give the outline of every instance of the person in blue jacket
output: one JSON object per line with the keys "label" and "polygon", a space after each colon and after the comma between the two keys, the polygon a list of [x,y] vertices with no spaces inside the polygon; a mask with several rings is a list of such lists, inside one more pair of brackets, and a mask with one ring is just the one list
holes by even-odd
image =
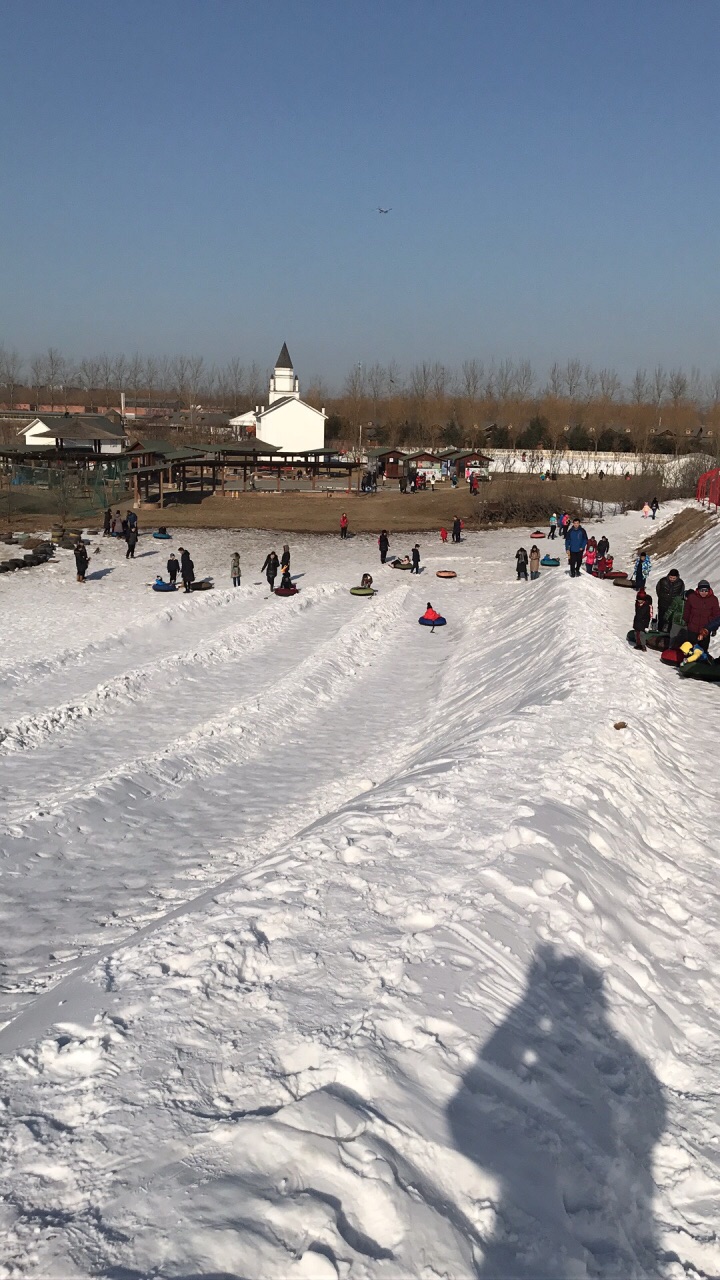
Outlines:
{"label": "person in blue jacket", "polygon": [[574,517],[567,531],[565,539],[565,549],[569,553],[570,577],[580,577],[584,550],[588,541],[587,533],[580,523],[579,517]]}

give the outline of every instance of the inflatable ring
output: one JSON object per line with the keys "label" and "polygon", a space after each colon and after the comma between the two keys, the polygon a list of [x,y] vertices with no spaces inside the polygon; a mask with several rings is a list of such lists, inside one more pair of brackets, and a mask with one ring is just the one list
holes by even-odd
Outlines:
{"label": "inflatable ring", "polygon": [[204,591],[212,589],[214,583],[204,580],[199,581],[193,581],[190,585],[191,591]]}
{"label": "inflatable ring", "polygon": [[685,656],[680,649],[671,647],[665,650],[661,655],[661,662],[674,666],[679,666],[684,660]]}
{"label": "inflatable ring", "polygon": [[393,562],[391,567],[394,569],[403,570],[408,570],[412,569],[412,562],[404,562],[397,560]]}
{"label": "inflatable ring", "polygon": [[[666,650],[669,644],[669,634],[648,631],[641,633],[645,642],[646,647],[651,650],[658,650],[662,651]],[[626,637],[628,644],[635,646],[635,630],[628,631]]]}
{"label": "inflatable ring", "polygon": [[691,663],[684,663],[680,666],[679,671],[680,676],[684,678],[695,679],[708,682],[720,682],[720,663],[711,658],[710,661],[698,660]]}
{"label": "inflatable ring", "polygon": [[457,573],[455,571],[447,570],[441,570],[436,572],[436,577],[443,579],[454,579],[457,577]]}
{"label": "inflatable ring", "polygon": [[613,584],[616,587],[632,589],[636,591],[639,590],[634,582],[628,579],[626,574],[624,577],[615,577]]}
{"label": "inflatable ring", "polygon": [[628,578],[628,574],[624,571],[612,570],[601,574],[593,573],[593,576],[597,577],[601,580],[624,580]]}
{"label": "inflatable ring", "polygon": [[560,559],[548,556],[544,556],[540,562],[541,566],[550,567],[556,567],[560,565]]}
{"label": "inflatable ring", "polygon": [[152,536],[154,539],[163,540],[171,540],[172,535],[165,533],[154,532]]}
{"label": "inflatable ring", "polygon": [[543,532],[537,530],[530,535],[533,539],[537,539],[546,538],[546,534]]}
{"label": "inflatable ring", "polygon": [[418,618],[419,624],[423,626],[434,627],[442,626],[446,625],[446,619],[442,616],[434,620],[423,617]]}
{"label": "inflatable ring", "polygon": [[357,587],[350,588],[350,594],[357,596],[366,596],[364,597],[372,596],[376,593],[375,588],[370,587],[355,586]]}
{"label": "inflatable ring", "polygon": [[176,591],[176,584],[172,583],[161,582],[161,583],[156,582],[152,584],[152,590],[159,592],[167,592]]}
{"label": "inflatable ring", "polygon": [[274,592],[277,596],[286,597],[292,596],[298,593],[299,589],[294,586],[290,588],[279,587],[274,589]]}

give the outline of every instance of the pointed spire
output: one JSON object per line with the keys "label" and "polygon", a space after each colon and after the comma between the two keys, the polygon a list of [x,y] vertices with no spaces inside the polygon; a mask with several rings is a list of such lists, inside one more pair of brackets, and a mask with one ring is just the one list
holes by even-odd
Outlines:
{"label": "pointed spire", "polygon": [[276,369],[287,369],[292,370],[293,366],[291,361],[286,343],[283,343],[283,345],[275,366]]}

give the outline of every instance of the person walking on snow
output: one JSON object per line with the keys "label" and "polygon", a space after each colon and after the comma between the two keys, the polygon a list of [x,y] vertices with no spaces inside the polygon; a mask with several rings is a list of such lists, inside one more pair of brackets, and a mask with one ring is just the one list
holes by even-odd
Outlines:
{"label": "person walking on snow", "polygon": [[280,562],[280,566],[282,570],[290,568],[290,558],[291,560],[289,545],[284,543],[282,556]]}
{"label": "person walking on snow", "polygon": [[533,581],[539,579],[540,573],[540,553],[538,548],[534,543],[531,549],[529,558],[530,580]]}
{"label": "person walking on snow", "polygon": [[416,543],[413,548],[411,553],[412,565],[411,573],[420,574],[420,557],[419,544]]}
{"label": "person walking on snow", "polygon": [[349,521],[346,513],[342,513],[340,521],[340,535],[342,539],[346,539],[348,530]]}
{"label": "person walking on snow", "polygon": [[448,532],[445,527],[441,527],[440,532],[441,541],[443,544],[447,543],[448,537]]}
{"label": "person walking on snow", "polygon": [[176,582],[177,576],[180,569],[180,565],[176,556],[173,552],[167,562],[167,568],[170,583],[174,585]]}
{"label": "person walking on snow", "polygon": [[648,555],[638,551],[635,561],[633,571],[632,579],[637,591],[645,587],[647,579],[651,571],[651,562]]}
{"label": "person walking on snow", "polygon": [[595,538],[591,537],[588,541],[585,551],[585,556],[586,572],[592,575],[597,556],[597,546]]}
{"label": "person walking on snow", "polygon": [[645,502],[642,509],[642,518],[646,518],[650,515],[651,509],[648,503]]}
{"label": "person walking on snow", "polygon": [[556,513],[553,513],[549,520],[549,539],[554,540],[556,535],[558,519]]}
{"label": "person walking on snow", "polygon": [[84,583],[89,561],[86,547],[80,540],[74,550],[76,569],[77,581]]}
{"label": "person walking on snow", "polygon": [[644,633],[649,629],[652,616],[652,601],[650,596],[643,588],[637,592],[635,603],[635,611],[633,623],[633,628],[635,636],[635,649],[646,651],[647,647],[644,638]]}
{"label": "person walking on snow", "polygon": [[241,569],[239,553],[235,552],[231,559],[231,575],[233,587],[239,587],[241,584]]}
{"label": "person walking on snow", "polygon": [[138,534],[136,526],[129,525],[126,537],[127,547],[126,558],[134,559],[135,550],[138,539]]}
{"label": "person walking on snow", "polygon": [[180,570],[185,592],[188,593],[191,591],[191,585],[194,581],[195,577],[194,572],[194,565],[190,557],[189,551],[180,546]]}
{"label": "person walking on snow", "polygon": [[104,513],[103,536],[108,538],[111,534],[112,520],[112,510],[109,506]]}
{"label": "person walking on snow", "polygon": [[459,516],[455,516],[453,521],[452,530],[452,539],[453,543],[461,543],[461,537],[462,523]]}
{"label": "person walking on snow", "polygon": [[602,535],[597,544],[597,554],[598,558],[606,557],[609,550],[609,541],[605,535]]}
{"label": "person walking on snow", "polygon": [[575,578],[580,576],[583,554],[588,541],[587,533],[580,523],[579,517],[574,517],[571,525],[566,534],[565,541],[565,548],[568,554],[571,578]]}
{"label": "person walking on snow", "polygon": [[528,554],[525,548],[520,548],[516,553],[517,580],[523,579],[528,580],[528,563],[529,561]]}
{"label": "person walking on snow", "polygon": [[279,568],[279,561],[276,553],[273,551],[267,555],[260,572],[265,572],[270,590],[274,591],[274,584]]}
{"label": "person walking on snow", "polygon": [[659,505],[658,501],[656,497],[654,497],[651,504],[651,515],[653,522],[656,516]]}
{"label": "person walking on snow", "polygon": [[378,539],[378,546],[380,553],[380,558],[381,564],[385,564],[389,548],[389,539],[387,530],[383,529]]}
{"label": "person walking on snow", "polygon": [[[662,632],[670,630],[668,623],[674,601],[678,599],[682,600],[684,609],[684,601],[685,587],[677,569],[673,568],[663,577],[659,580],[656,587],[658,622],[658,630]],[[683,611],[681,608],[680,613],[680,619]]]}
{"label": "person walking on snow", "polygon": [[697,589],[689,592],[685,602],[683,614],[684,630],[677,639],[678,644],[684,641],[699,643],[706,651],[709,646],[709,635],[700,636],[702,632],[715,632],[720,625],[720,603],[707,580],[703,579],[698,582]]}

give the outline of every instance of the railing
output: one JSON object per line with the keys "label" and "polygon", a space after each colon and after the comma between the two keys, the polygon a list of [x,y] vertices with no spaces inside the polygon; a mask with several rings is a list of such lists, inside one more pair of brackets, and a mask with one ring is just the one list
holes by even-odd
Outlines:
{"label": "railing", "polygon": [[696,499],[704,504],[714,505],[717,511],[720,501],[720,468],[714,468],[702,474],[698,480],[696,492]]}

